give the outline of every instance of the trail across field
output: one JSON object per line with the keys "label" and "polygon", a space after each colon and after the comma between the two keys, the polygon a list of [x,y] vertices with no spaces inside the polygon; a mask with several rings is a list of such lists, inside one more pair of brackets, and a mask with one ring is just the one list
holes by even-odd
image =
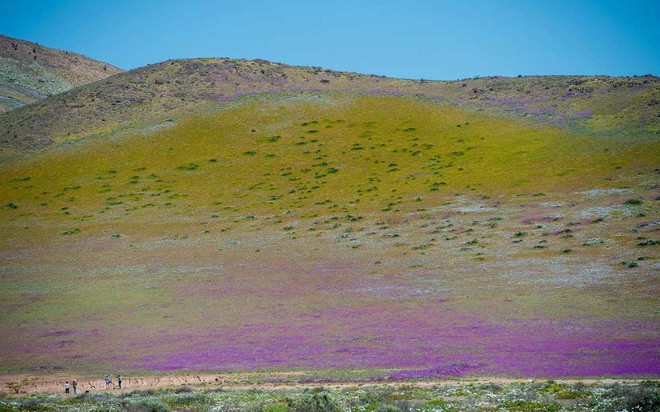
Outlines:
{"label": "trail across field", "polygon": [[[287,372],[265,372],[218,374],[192,374],[128,376],[123,377],[122,389],[118,389],[116,379],[107,390],[102,377],[94,378],[78,378],[73,375],[8,375],[0,376],[0,384],[3,392],[10,395],[56,394],[64,393],[65,382],[78,379],[78,393],[125,393],[141,390],[174,389],[186,386],[195,389],[249,390],[253,389],[270,390],[298,390],[322,387],[330,389],[339,389],[360,386],[380,386],[385,385],[394,386],[409,385],[423,387],[452,385],[456,386],[484,384],[488,383],[499,384],[512,384],[536,381],[543,381],[543,379],[531,379],[496,377],[464,377],[424,380],[391,380],[375,378],[371,380],[312,380],[303,378],[310,375],[308,371],[291,371]],[[607,378],[599,379],[589,378],[587,379],[564,379],[559,381],[566,384],[574,384],[580,382],[586,384],[636,383],[643,379],[617,379]],[[15,392],[16,384],[20,385],[18,394]]]}

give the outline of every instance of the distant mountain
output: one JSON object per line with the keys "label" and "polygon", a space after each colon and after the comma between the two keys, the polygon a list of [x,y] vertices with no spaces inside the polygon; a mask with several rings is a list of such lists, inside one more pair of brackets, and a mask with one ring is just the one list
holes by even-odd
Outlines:
{"label": "distant mountain", "polygon": [[72,52],[53,49],[31,42],[0,35],[0,112],[7,111],[68,90],[72,88],[102,79],[122,71],[116,67]]}
{"label": "distant mountain", "polygon": [[212,59],[189,59],[168,61],[125,72],[44,100],[0,118],[0,151],[25,152],[93,135],[137,131],[154,127],[169,119],[180,120],[187,116],[221,107],[246,95],[331,92],[376,95],[406,95],[460,106],[470,110],[477,110],[500,117],[537,120],[588,134],[629,135],[657,135],[660,131],[660,119],[657,115],[660,98],[660,78],[652,76],[615,78],[603,76],[545,76],[512,78],[494,77],[468,79],[456,81],[437,81],[401,79],[328,70],[315,67],[298,67],[258,60]]}

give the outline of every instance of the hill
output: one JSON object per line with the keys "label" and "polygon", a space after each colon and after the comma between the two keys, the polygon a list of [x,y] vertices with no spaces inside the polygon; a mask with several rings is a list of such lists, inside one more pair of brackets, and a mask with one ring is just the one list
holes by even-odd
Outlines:
{"label": "hill", "polygon": [[16,155],[0,163],[0,314],[0,357],[3,371],[180,371],[406,368],[395,373],[401,379],[469,374],[554,377],[579,376],[657,376],[660,372],[657,307],[658,135],[658,120],[648,103],[658,92],[657,78],[494,78],[447,82],[401,80],[252,61],[212,59],[168,62],[113,76],[0,116],[0,133],[12,130],[3,144]]}
{"label": "hill", "polygon": [[252,61],[227,59],[190,59],[164,62],[119,74],[94,84],[87,85],[0,117],[0,148],[5,154],[13,152],[24,153],[67,142],[110,133],[132,133],[159,127],[167,120],[177,121],[192,114],[215,110],[245,95],[317,92],[331,91],[351,94],[406,95],[438,101],[507,118],[530,119],[589,134],[627,136],[657,136],[660,132],[658,110],[660,99],[660,79],[652,76],[626,78],[563,76],[468,79],[454,82],[396,79],[327,70],[311,67],[296,67],[259,60]]}
{"label": "hill", "polygon": [[16,39],[0,35],[0,112],[4,112],[71,89],[75,87],[96,81],[120,72],[122,70],[106,63],[97,61],[75,53],[48,48],[32,42]]}

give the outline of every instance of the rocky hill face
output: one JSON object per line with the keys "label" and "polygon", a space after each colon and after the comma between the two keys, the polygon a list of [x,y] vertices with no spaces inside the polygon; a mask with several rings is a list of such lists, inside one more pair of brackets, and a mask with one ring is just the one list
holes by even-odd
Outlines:
{"label": "rocky hill face", "polygon": [[405,95],[460,106],[468,110],[476,110],[500,117],[534,120],[589,134],[606,135],[657,135],[660,131],[659,107],[660,97],[660,79],[652,76],[624,78],[565,76],[502,78],[498,77],[469,79],[458,81],[435,81],[400,79],[327,70],[313,67],[296,67],[259,60],[207,59],[191,59],[165,62],[125,72],[96,83],[87,85],[50,98],[0,117],[0,149],[4,152],[28,152],[94,135],[131,132],[157,127],[167,120],[177,121],[191,115],[217,109],[246,95],[275,95],[284,93],[329,92],[377,95]]}
{"label": "rocky hill face", "polygon": [[122,71],[118,68],[109,64],[94,60],[72,52],[53,49],[30,42],[0,35],[0,112],[7,111],[68,90],[75,87],[102,79]]}

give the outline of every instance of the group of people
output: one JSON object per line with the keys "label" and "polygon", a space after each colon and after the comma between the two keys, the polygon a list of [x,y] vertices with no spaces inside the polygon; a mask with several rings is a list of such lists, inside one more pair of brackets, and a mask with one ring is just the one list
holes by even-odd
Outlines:
{"label": "group of people", "polygon": [[[71,384],[67,380],[64,385],[65,394],[70,394],[71,387],[73,390],[73,394],[78,395],[78,385],[77,380],[74,379]],[[107,390],[115,387],[109,375],[104,376],[105,388]],[[117,378],[117,385],[118,389],[122,389],[122,379],[121,375],[117,375],[116,380]]]}
{"label": "group of people", "polygon": [[[74,379],[72,382],[73,389],[73,393],[76,394],[78,393],[78,385],[77,380]],[[66,381],[64,386],[65,390],[65,394],[69,394],[71,386],[68,381]]]}
{"label": "group of people", "polygon": [[[110,389],[111,385],[114,389],[114,383],[113,385],[112,380],[109,375],[106,375],[104,379],[105,383],[106,390],[109,389]],[[121,375],[117,375],[116,380],[117,378],[118,389],[122,389],[122,379]]]}

